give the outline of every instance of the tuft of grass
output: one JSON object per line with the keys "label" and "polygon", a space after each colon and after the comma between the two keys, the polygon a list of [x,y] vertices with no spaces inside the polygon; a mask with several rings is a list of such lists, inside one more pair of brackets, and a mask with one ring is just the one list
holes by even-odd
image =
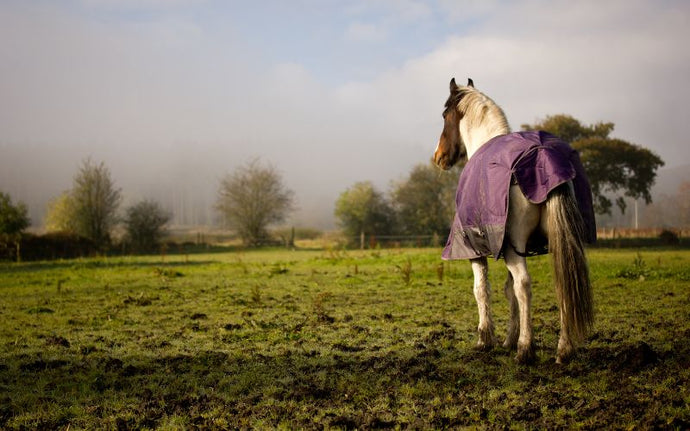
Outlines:
{"label": "tuft of grass", "polygon": [[639,279],[643,281],[649,274],[649,272],[645,262],[641,254],[638,252],[633,261],[632,266],[627,267],[618,271],[617,276],[628,279]]}
{"label": "tuft of grass", "polygon": [[401,265],[396,265],[396,269],[398,270],[405,285],[408,286],[410,285],[412,274],[412,263],[410,257]]}
{"label": "tuft of grass", "polygon": [[258,285],[254,285],[253,287],[252,285],[251,296],[252,302],[257,305],[261,305],[262,301],[261,289]]}
{"label": "tuft of grass", "polygon": [[444,262],[439,262],[436,267],[436,271],[439,283],[443,283],[444,279],[444,272],[445,266]]}

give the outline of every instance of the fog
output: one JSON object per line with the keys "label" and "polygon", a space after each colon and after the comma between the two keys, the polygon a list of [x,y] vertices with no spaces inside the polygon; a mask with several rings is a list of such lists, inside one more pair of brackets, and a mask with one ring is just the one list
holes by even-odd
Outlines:
{"label": "fog", "polygon": [[216,219],[212,209],[219,179],[255,156],[277,168],[297,197],[297,209],[288,223],[321,228],[333,228],[332,207],[339,193],[356,181],[370,180],[383,190],[417,164],[428,162],[441,129],[441,110],[453,75],[461,81],[469,77],[503,107],[514,129],[550,114],[567,113],[587,123],[606,121],[615,122],[614,136],[652,149],[672,168],[690,164],[686,141],[690,67],[690,52],[685,45],[690,38],[690,5],[683,1],[552,2],[524,0],[513,2],[336,1],[258,2],[122,0],[6,1],[0,7],[0,189],[28,204],[33,224],[41,225],[47,202],[69,187],[82,159],[106,163],[127,204],[151,197],[173,210],[176,224],[210,224]]}

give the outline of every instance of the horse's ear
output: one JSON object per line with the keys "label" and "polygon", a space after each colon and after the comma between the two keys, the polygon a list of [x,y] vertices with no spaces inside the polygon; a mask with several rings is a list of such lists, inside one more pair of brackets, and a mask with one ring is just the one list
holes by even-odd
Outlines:
{"label": "horse's ear", "polygon": [[452,78],[450,82],[450,92],[453,93],[457,92],[459,87],[458,86],[455,81],[455,78]]}
{"label": "horse's ear", "polygon": [[474,89],[474,84],[472,79],[470,78],[468,78],[468,81],[467,86],[469,87],[473,87]]}

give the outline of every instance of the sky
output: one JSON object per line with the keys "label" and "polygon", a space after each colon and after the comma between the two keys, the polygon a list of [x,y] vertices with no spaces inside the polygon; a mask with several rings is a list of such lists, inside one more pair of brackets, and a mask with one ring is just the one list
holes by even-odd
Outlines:
{"label": "sky", "polygon": [[495,0],[292,0],[1,0],[0,13],[0,188],[28,204],[34,224],[41,224],[46,202],[68,188],[82,160],[104,161],[128,203],[148,197],[164,201],[175,209],[197,207],[200,223],[213,218],[212,208],[220,179],[254,157],[277,168],[295,194],[297,207],[290,224],[332,227],[333,204],[341,192],[356,182],[370,180],[383,191],[406,176],[415,164],[429,162],[442,128],[441,113],[452,76],[462,83],[470,76],[478,88],[502,106],[514,130],[552,114],[567,113],[587,124],[603,121],[615,123],[613,136],[652,149],[671,169],[690,165],[690,153],[685,135],[689,120],[690,80],[690,1],[654,0],[587,1]]}

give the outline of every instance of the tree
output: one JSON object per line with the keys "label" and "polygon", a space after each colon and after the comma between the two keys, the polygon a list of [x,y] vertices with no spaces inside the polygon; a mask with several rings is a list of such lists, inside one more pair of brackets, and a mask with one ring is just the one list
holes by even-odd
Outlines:
{"label": "tree", "polygon": [[158,203],[152,200],[143,200],[128,208],[126,212],[126,216],[124,221],[128,240],[134,250],[142,252],[154,250],[162,238],[165,234],[164,227],[169,221],[171,217]]}
{"label": "tree", "polygon": [[22,235],[22,231],[28,227],[30,223],[26,206],[21,202],[14,205],[9,194],[0,191],[0,253],[4,250],[8,252],[14,247],[12,254],[16,254],[17,261],[21,261],[21,254],[20,249]]}
{"label": "tree", "polygon": [[656,170],[665,164],[658,155],[643,147],[621,140],[608,137],[614,128],[613,123],[598,123],[587,127],[571,116],[562,114],[549,117],[533,125],[522,124],[523,130],[537,129],[549,132],[570,143],[578,151],[592,189],[594,208],[598,214],[611,214],[612,201],[610,197],[615,197],[615,202],[623,213],[626,207],[625,197],[636,199],[642,198],[648,205],[652,200],[650,191],[656,177]]}
{"label": "tree", "polygon": [[73,181],[73,187],[65,203],[68,207],[68,213],[72,218],[70,224],[75,233],[92,240],[97,246],[102,247],[108,244],[110,240],[110,231],[117,221],[117,212],[121,199],[121,191],[116,189],[108,169],[103,162],[97,165],[93,163],[90,159],[86,159],[81,166]]}
{"label": "tree", "polygon": [[690,181],[683,181],[679,186],[677,196],[677,202],[679,209],[679,225],[685,227],[690,227]]}
{"label": "tree", "polygon": [[267,227],[272,224],[282,222],[293,208],[293,192],[286,188],[280,175],[273,166],[261,164],[258,159],[254,159],[221,180],[216,207],[230,227],[234,228],[247,246],[256,246],[266,242],[269,236]]}
{"label": "tree", "polygon": [[417,164],[411,171],[407,179],[393,186],[391,193],[393,205],[395,209],[402,232],[409,234],[436,234],[442,236],[447,235],[455,212],[455,196],[460,168],[454,168],[449,172],[441,171],[432,164]]}
{"label": "tree", "polygon": [[44,227],[47,232],[68,232],[73,233],[77,230],[74,221],[76,218],[74,211],[75,207],[73,203],[71,193],[67,191],[62,193],[48,204],[47,211],[44,220]]}
{"label": "tree", "polygon": [[662,194],[656,198],[654,203],[644,208],[642,216],[643,223],[649,226],[662,227],[671,228],[669,227],[686,228],[690,227],[690,181],[684,181],[680,183],[676,192],[670,195],[666,194]]}
{"label": "tree", "polygon": [[394,226],[394,211],[382,193],[375,189],[370,181],[356,183],[341,194],[336,202],[334,214],[338,218],[340,226],[348,236],[353,237],[363,234],[370,234],[384,235],[392,233]]}
{"label": "tree", "polygon": [[30,225],[30,221],[25,203],[19,202],[15,205],[12,203],[11,196],[3,192],[0,192],[0,235],[15,236],[19,234]]}

